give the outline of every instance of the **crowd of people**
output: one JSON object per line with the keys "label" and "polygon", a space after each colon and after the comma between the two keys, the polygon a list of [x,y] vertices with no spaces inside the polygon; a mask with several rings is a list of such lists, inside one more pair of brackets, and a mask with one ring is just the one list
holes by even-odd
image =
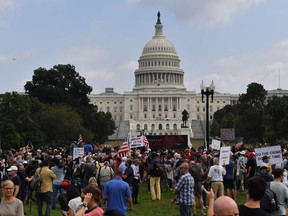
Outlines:
{"label": "crowd of people", "polygon": [[[204,215],[207,208],[207,215],[286,215],[286,211],[288,196],[288,184],[286,171],[288,152],[283,153],[283,163],[274,165],[269,164],[269,156],[265,155],[262,159],[261,166],[257,166],[255,153],[252,149],[246,150],[242,145],[238,149],[232,148],[229,164],[219,165],[219,151],[210,149],[206,150],[202,148],[198,149],[173,150],[163,149],[156,151],[149,149],[132,149],[125,157],[120,157],[114,149],[109,147],[95,148],[90,144],[78,145],[74,143],[67,147],[45,147],[35,148],[30,143],[19,150],[0,151],[0,173],[3,197],[0,206],[0,215],[24,215],[23,202],[31,200],[37,201],[38,216],[48,216],[59,202],[63,216],[98,215],[126,215],[128,210],[132,210],[133,206],[141,203],[141,196],[139,199],[139,187],[142,182],[147,182],[147,192],[150,192],[151,202],[160,201],[163,187],[176,194],[171,201],[171,207],[175,204],[179,205],[179,214],[185,216],[195,215],[197,211]],[[267,185],[276,193],[278,208],[276,212],[268,213],[260,206],[261,199],[264,195]],[[246,191],[246,203],[240,206],[236,204],[238,191]],[[84,147],[84,156],[73,158],[73,151],[74,147]],[[37,190],[30,187],[36,176],[40,176],[40,183]]]}

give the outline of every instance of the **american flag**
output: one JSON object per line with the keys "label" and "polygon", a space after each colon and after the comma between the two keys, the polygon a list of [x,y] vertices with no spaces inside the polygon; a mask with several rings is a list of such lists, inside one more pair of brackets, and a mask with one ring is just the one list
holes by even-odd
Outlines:
{"label": "american flag", "polygon": [[149,142],[146,136],[142,136],[143,138],[143,143],[146,149],[148,149],[150,147]]}
{"label": "american flag", "polygon": [[82,135],[83,134],[80,134],[78,140],[78,144],[77,142],[78,145],[82,143],[83,142]]}
{"label": "american flag", "polygon": [[130,149],[128,144],[129,143],[125,141],[121,146],[119,150],[116,154],[115,156],[121,157],[119,158],[125,157],[129,155],[130,155]]}

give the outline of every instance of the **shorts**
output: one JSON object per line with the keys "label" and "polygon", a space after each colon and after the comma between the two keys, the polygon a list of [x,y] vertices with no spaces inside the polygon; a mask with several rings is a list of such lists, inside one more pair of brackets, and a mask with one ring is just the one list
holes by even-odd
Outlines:
{"label": "shorts", "polygon": [[200,180],[199,182],[195,182],[194,187],[194,192],[195,196],[200,197],[202,194],[202,185]]}
{"label": "shorts", "polygon": [[225,191],[227,189],[234,189],[234,180],[232,179],[224,179],[223,182]]}

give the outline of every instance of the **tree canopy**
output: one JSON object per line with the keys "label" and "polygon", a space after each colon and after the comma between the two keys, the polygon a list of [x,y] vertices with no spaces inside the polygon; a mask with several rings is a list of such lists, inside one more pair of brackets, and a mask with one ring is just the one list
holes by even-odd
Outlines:
{"label": "tree canopy", "polygon": [[92,87],[86,84],[85,78],[81,77],[73,65],[61,65],[59,64],[48,70],[44,68],[39,68],[35,70],[31,81],[27,82],[24,87],[26,92],[29,96],[15,93],[8,93],[0,95],[0,139],[3,147],[6,148],[24,146],[29,140],[38,145],[47,144],[65,144],[78,139],[79,134],[82,134],[84,141],[99,143],[107,140],[109,135],[113,134],[115,127],[115,123],[110,113],[97,112],[97,107],[90,103],[88,96],[92,91]]}
{"label": "tree canopy", "polygon": [[211,126],[211,134],[214,136],[220,136],[220,128],[235,128],[236,136],[243,137],[246,141],[254,143],[259,142],[266,142],[272,144],[283,143],[283,141],[288,139],[288,131],[287,127],[288,119],[288,97],[274,97],[271,99],[267,100],[267,92],[261,84],[256,83],[252,83],[247,86],[247,92],[241,95],[237,104],[233,105],[228,105],[214,113],[214,119]]}

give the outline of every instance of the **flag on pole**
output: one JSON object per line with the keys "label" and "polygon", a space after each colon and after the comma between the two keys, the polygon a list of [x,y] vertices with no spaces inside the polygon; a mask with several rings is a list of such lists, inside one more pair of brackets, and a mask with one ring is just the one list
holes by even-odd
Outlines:
{"label": "flag on pole", "polygon": [[142,136],[143,138],[143,143],[146,149],[148,149],[150,146],[149,142],[146,136]]}
{"label": "flag on pole", "polygon": [[119,150],[118,151],[115,156],[121,157],[119,158],[125,157],[129,155],[130,155],[130,149],[127,141],[125,141],[121,146]]}
{"label": "flag on pole", "polygon": [[79,145],[83,142],[82,135],[83,134],[80,134],[78,140],[77,145]]}

